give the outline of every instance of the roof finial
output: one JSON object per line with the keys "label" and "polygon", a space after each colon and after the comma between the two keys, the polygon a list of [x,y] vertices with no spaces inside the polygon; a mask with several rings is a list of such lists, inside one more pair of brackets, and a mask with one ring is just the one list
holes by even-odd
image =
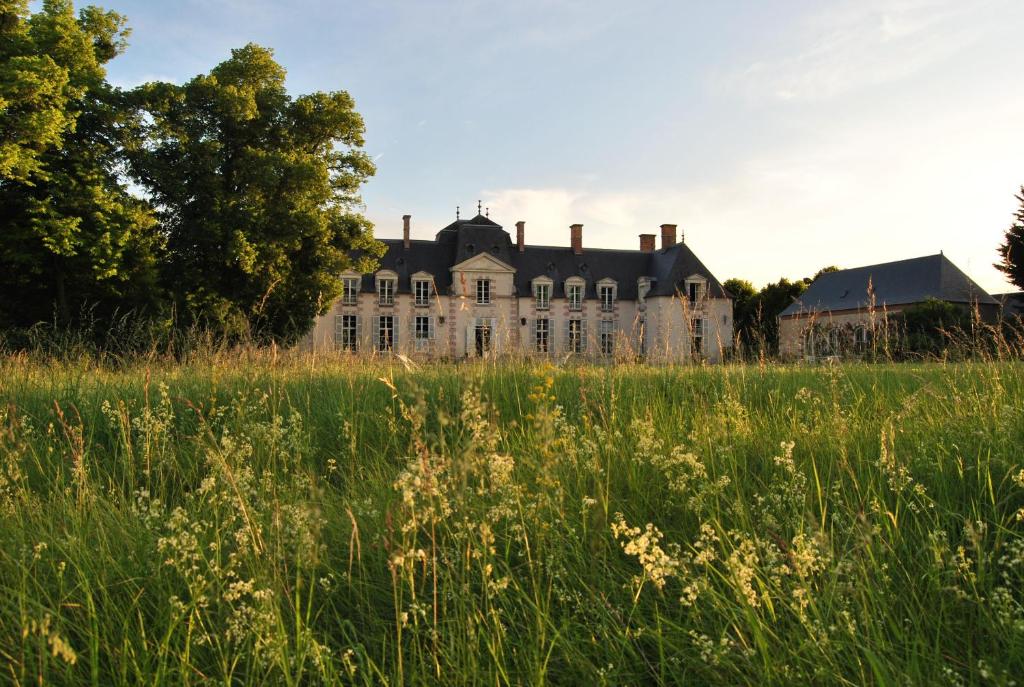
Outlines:
{"label": "roof finial", "polygon": [[459,220],[460,216],[460,208],[461,207],[457,206],[456,211],[456,219]]}
{"label": "roof finial", "polygon": [[481,214],[481,210],[482,204],[481,200],[478,199],[478,215]]}
{"label": "roof finial", "polygon": [[486,208],[485,209],[485,216],[489,218],[489,207],[488,207]]}

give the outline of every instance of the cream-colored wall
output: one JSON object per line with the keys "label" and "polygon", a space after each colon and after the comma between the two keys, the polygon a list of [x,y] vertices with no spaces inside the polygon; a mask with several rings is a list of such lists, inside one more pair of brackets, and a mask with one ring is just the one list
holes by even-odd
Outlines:
{"label": "cream-colored wall", "polygon": [[810,327],[817,326],[825,330],[848,325],[852,327],[863,326],[875,331],[886,325],[886,315],[899,312],[904,308],[897,306],[893,308],[869,310],[856,310],[816,313],[791,317],[780,318],[779,338],[780,354],[783,358],[791,360],[804,357],[804,335]]}
{"label": "cream-colored wall", "polygon": [[733,338],[733,309],[731,300],[706,298],[701,300],[693,307],[687,299],[675,295],[670,297],[662,296],[647,299],[648,341],[648,354],[652,361],[667,362],[692,360],[690,320],[700,317],[704,320],[703,344],[700,358],[712,362],[720,362],[726,352],[732,348]]}
{"label": "cream-colored wall", "polygon": [[[419,355],[444,356],[449,354],[445,326],[438,320],[448,312],[448,296],[434,296],[429,306],[416,307],[412,294],[396,294],[393,306],[379,306],[377,293],[360,292],[356,305],[343,305],[340,299],[332,305],[326,314],[316,319],[313,329],[306,337],[306,346],[316,351],[325,352],[336,350],[335,333],[335,316],[345,314],[354,314],[360,317],[360,336],[358,344],[358,353],[367,355],[375,353],[373,346],[373,317],[383,315],[395,316],[398,330],[396,352],[411,356]],[[429,315],[435,317],[435,339],[429,342],[427,352],[416,352],[414,344],[414,318],[419,315]]]}
{"label": "cream-colored wall", "polygon": [[[518,354],[544,356],[534,351],[533,321],[543,316],[551,320],[549,357],[567,356],[566,320],[580,318],[587,320],[587,342],[585,358],[600,358],[600,320],[610,319],[618,322],[614,357],[631,358],[639,353],[637,321],[642,315],[646,322],[646,356],[651,362],[678,362],[691,360],[689,320],[699,314],[706,320],[703,359],[713,362],[721,361],[724,350],[732,347],[732,301],[728,299],[705,299],[693,310],[687,300],[677,297],[648,298],[643,307],[636,301],[616,299],[612,312],[602,312],[597,298],[584,299],[581,311],[570,311],[567,298],[552,298],[549,309],[537,311],[535,298],[514,296],[513,273],[454,272],[452,295],[434,295],[430,307],[415,307],[412,294],[396,294],[394,306],[379,306],[376,292],[360,292],[356,306],[344,306],[337,300],[326,314],[318,318],[305,342],[306,347],[322,352],[335,351],[335,315],[355,314],[360,317],[359,355],[374,355],[372,325],[374,315],[395,315],[398,323],[397,352],[411,357],[462,358],[475,355],[473,337],[467,350],[467,332],[479,316],[496,320],[492,350],[496,354]],[[435,318],[435,337],[426,352],[414,351],[414,316],[428,313]],[[476,304],[475,281],[482,275],[492,280],[491,305]]]}

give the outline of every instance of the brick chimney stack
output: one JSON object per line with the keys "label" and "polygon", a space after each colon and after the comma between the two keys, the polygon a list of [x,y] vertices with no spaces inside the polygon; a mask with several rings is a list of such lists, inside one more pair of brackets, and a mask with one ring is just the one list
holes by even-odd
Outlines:
{"label": "brick chimney stack", "polygon": [[525,221],[516,221],[517,237],[517,244],[518,252],[523,253],[525,250]]}
{"label": "brick chimney stack", "polygon": [[582,255],[583,251],[582,242],[582,234],[583,224],[574,224],[570,226],[571,232],[571,244],[574,255]]}
{"label": "brick chimney stack", "polygon": [[677,225],[673,224],[661,224],[661,230],[662,248],[663,250],[671,247],[676,244],[676,235]]}
{"label": "brick chimney stack", "polygon": [[656,243],[656,234],[639,234],[640,242],[640,251],[643,253],[650,253],[654,252]]}
{"label": "brick chimney stack", "polygon": [[410,247],[410,225],[411,215],[407,214],[403,216],[403,246],[407,251]]}

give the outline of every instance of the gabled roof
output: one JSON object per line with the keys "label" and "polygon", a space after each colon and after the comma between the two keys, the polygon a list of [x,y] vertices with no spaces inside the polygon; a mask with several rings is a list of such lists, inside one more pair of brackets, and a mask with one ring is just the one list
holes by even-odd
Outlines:
{"label": "gabled roof", "polygon": [[869,283],[873,291],[875,307],[915,304],[930,299],[966,304],[996,304],[995,300],[941,253],[939,254],[844,270],[822,274],[810,285],[805,293],[781,313],[781,317],[818,312],[850,310],[870,307]]}
{"label": "gabled roof", "polygon": [[[518,295],[529,296],[532,292],[532,279],[547,275],[553,282],[553,297],[563,297],[565,280],[576,275],[586,280],[586,298],[597,298],[596,283],[608,277],[617,282],[619,298],[632,300],[637,298],[637,280],[642,277],[653,278],[653,286],[648,296],[671,295],[682,289],[685,278],[693,274],[700,274],[708,280],[709,294],[713,297],[727,297],[723,287],[684,243],[646,254],[637,250],[585,248],[581,255],[576,255],[569,246],[528,246],[520,253],[508,233],[496,222],[481,214],[469,219],[460,219],[441,229],[433,241],[414,240],[406,250],[401,239],[383,239],[387,251],[380,260],[380,268],[398,273],[398,292],[411,292],[411,276],[420,271],[433,275],[438,293],[448,293],[452,284],[450,268],[480,254],[486,254],[516,269],[514,280]],[[374,290],[373,274],[363,276],[363,290]]]}

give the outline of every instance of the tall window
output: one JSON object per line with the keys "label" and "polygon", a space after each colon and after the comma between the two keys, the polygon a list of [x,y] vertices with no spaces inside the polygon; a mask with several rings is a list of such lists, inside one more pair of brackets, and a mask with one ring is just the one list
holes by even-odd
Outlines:
{"label": "tall window", "polygon": [[345,277],[343,280],[343,285],[342,304],[347,305],[355,305],[357,302],[357,297],[359,289],[359,283],[360,279],[356,277]]}
{"label": "tall window", "polygon": [[601,310],[605,312],[610,312],[613,310],[615,301],[615,287],[611,285],[601,285],[598,290]]}
{"label": "tall window", "polygon": [[429,280],[422,279],[414,281],[414,295],[415,299],[414,304],[420,307],[425,306],[429,306],[431,293],[431,283]]}
{"label": "tall window", "polygon": [[550,349],[550,320],[545,318],[535,320],[535,329],[534,334],[536,351],[542,353],[547,353]]}
{"label": "tall window", "polygon": [[550,304],[551,284],[541,283],[535,285],[536,308],[539,310],[547,310]]}
{"label": "tall window", "polygon": [[415,347],[417,351],[425,351],[429,346],[429,341],[434,338],[434,330],[433,319],[431,316],[417,315],[414,320],[414,335]]}
{"label": "tall window", "polygon": [[614,322],[610,320],[602,320],[600,323],[600,342],[601,354],[605,356],[610,356],[614,353],[615,333],[615,329]]}
{"label": "tall window", "polygon": [[578,311],[582,309],[582,304],[583,286],[579,284],[572,284],[567,286],[567,295],[570,310]]}
{"label": "tall window", "polygon": [[394,316],[388,315],[378,317],[377,340],[377,351],[384,352],[392,351],[394,347]]}
{"label": "tall window", "polygon": [[395,285],[395,279],[380,279],[378,282],[378,299],[380,305],[393,305],[394,301]]}
{"label": "tall window", "polygon": [[491,282],[487,279],[478,279],[476,282],[476,300],[477,304],[491,304]]}
{"label": "tall window", "polygon": [[644,317],[640,317],[638,323],[638,337],[637,346],[639,355],[644,356],[646,353],[646,321]]}
{"label": "tall window", "polygon": [[585,335],[584,322],[579,319],[567,320],[567,347],[569,352],[578,354],[584,352],[585,348]]}
{"label": "tall window", "polygon": [[855,346],[857,350],[862,352],[868,349],[870,345],[870,334],[868,328],[864,326],[860,326],[856,328],[854,337]]}
{"label": "tall window", "polygon": [[701,318],[694,318],[691,322],[691,348],[694,355],[701,355],[704,351],[704,320]]}
{"label": "tall window", "polygon": [[335,318],[336,327],[335,336],[336,345],[339,350],[355,352],[358,346],[358,320],[356,315],[349,315],[340,315]]}

